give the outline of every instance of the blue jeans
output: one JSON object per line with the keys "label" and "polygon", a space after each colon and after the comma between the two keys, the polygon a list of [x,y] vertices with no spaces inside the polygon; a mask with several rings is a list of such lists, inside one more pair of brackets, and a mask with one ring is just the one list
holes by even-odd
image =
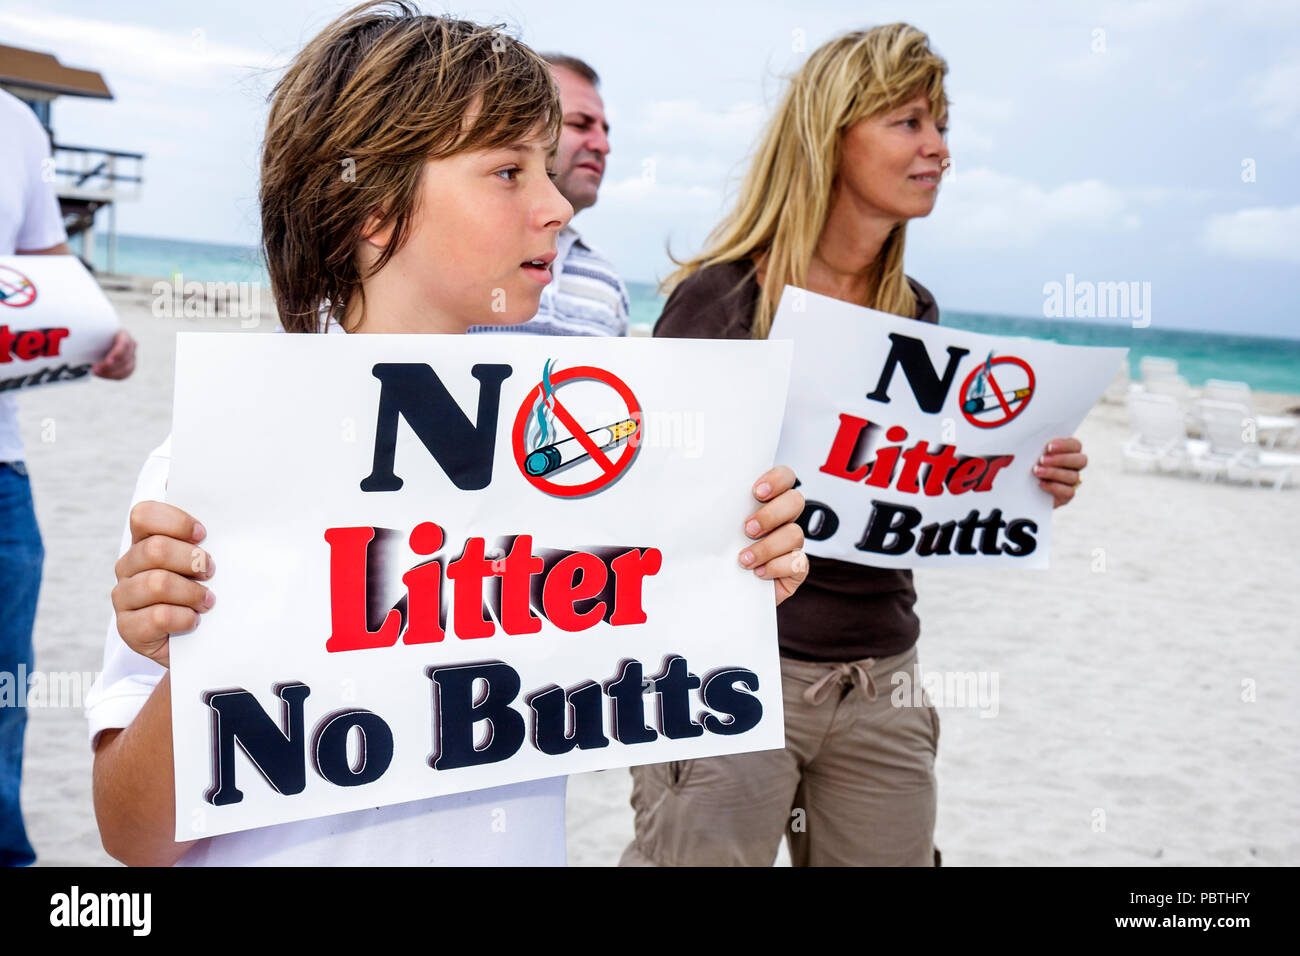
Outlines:
{"label": "blue jeans", "polygon": [[20,676],[24,685],[34,665],[32,638],[44,553],[33,507],[29,482],[23,464],[0,463],[0,866],[26,865],[35,861],[35,853],[27,837],[21,812],[20,791],[24,733],[27,719],[25,686],[19,687]]}

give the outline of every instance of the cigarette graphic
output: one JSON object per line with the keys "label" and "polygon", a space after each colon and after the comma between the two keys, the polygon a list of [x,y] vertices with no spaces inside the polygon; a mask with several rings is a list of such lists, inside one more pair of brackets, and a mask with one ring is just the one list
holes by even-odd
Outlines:
{"label": "cigarette graphic", "polygon": [[[524,469],[530,476],[539,477],[549,474],[564,466],[588,457],[588,453],[574,436],[532,451],[525,460]],[[598,449],[605,450],[634,435],[638,429],[638,422],[631,418],[586,432]]]}
{"label": "cigarette graphic", "polygon": [[[987,396],[977,396],[967,399],[962,405],[962,410],[967,413],[974,413],[995,408],[999,405],[996,394]],[[1032,390],[1028,387],[1002,392],[1002,396],[1008,403],[1028,398]]]}
{"label": "cigarette graphic", "polygon": [[31,282],[24,277],[18,285],[13,285],[6,281],[0,281],[0,298],[1,302],[24,291],[31,287]]}

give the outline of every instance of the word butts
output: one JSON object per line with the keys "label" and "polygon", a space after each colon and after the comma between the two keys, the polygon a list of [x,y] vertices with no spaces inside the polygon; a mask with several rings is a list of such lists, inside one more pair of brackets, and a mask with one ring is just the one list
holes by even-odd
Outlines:
{"label": "word butts", "polygon": [[458,639],[488,638],[496,632],[495,618],[506,635],[538,634],[545,619],[567,633],[586,630],[603,621],[613,626],[639,625],[648,621],[642,606],[644,580],[660,571],[663,557],[657,548],[607,548],[584,551],[543,550],[542,554],[533,554],[533,536],[525,534],[502,538],[494,550],[505,556],[489,560],[485,538],[468,537],[459,556],[447,563],[438,554],[445,544],[445,531],[433,522],[421,522],[409,533],[408,544],[415,554],[429,559],[402,574],[406,597],[386,613],[378,630],[369,630],[368,608],[373,606],[380,575],[368,557],[377,532],[394,533],[368,526],[331,528],[323,534],[330,547],[331,635],[325,644],[328,653],[390,647],[400,638],[404,644],[434,643],[444,640],[448,615],[444,613],[444,579],[451,582],[451,624]]}
{"label": "word butts", "polygon": [[[520,673],[501,660],[427,667],[432,693],[432,752],[426,764],[437,772],[500,762],[514,756],[526,742],[548,757],[609,746],[611,737],[622,745],[647,744],[660,738],[685,739],[710,734],[731,736],[754,729],[762,718],[758,676],[744,667],[724,667],[699,676],[691,672],[684,656],[667,655],[660,673],[646,682],[641,661],[623,659],[615,676],[602,684],[588,680],[566,690],[553,683],[524,696],[527,719],[515,705],[521,690]],[[278,724],[246,689],[208,691],[202,698],[210,709],[213,782],[204,799],[216,807],[241,802],[245,795],[236,785],[236,743],[275,792],[287,796],[305,791],[308,757],[316,774],[331,784],[350,788],[378,780],[390,766],[396,747],[393,730],[376,712],[357,708],[334,710],[319,719],[309,739],[303,706],[312,689],[301,681],[275,685],[274,691],[281,702],[282,724]],[[653,697],[654,727],[646,719],[647,687]],[[692,693],[704,709],[692,716]]]}

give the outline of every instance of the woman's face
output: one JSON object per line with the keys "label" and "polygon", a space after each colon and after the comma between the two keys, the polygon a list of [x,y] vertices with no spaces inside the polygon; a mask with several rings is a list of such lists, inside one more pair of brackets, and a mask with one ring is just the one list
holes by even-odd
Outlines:
{"label": "woman's face", "polygon": [[858,122],[846,129],[843,136],[837,186],[848,200],[863,214],[900,221],[928,215],[934,207],[941,175],[950,159],[942,130],[931,116],[928,97],[922,93],[896,109]]}
{"label": "woman's face", "polygon": [[[473,324],[515,324],[535,316],[543,287],[551,281],[550,267],[556,251],[557,234],[574,212],[549,177],[546,163],[548,143],[539,131],[511,147],[463,152],[426,163],[407,241],[384,268],[387,292],[404,306],[403,313],[430,315],[430,331],[463,331]],[[536,259],[545,263],[541,268],[527,264]]]}

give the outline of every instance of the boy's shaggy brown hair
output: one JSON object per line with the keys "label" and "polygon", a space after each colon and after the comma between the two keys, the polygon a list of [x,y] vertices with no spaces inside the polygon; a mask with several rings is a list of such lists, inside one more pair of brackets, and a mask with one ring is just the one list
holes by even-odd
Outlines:
{"label": "boy's shaggy brown hair", "polygon": [[468,150],[496,148],[516,143],[541,128],[555,146],[562,123],[558,92],[545,61],[531,49],[495,28],[423,14],[405,0],[381,0],[354,7],[332,23],[297,55],[273,92],[262,157],[260,195],[263,248],[282,325],[287,332],[323,332],[322,310],[340,323],[352,299],[363,294],[355,252],[367,219],[378,213],[393,236],[373,268],[379,271],[407,239],[425,162]]}

